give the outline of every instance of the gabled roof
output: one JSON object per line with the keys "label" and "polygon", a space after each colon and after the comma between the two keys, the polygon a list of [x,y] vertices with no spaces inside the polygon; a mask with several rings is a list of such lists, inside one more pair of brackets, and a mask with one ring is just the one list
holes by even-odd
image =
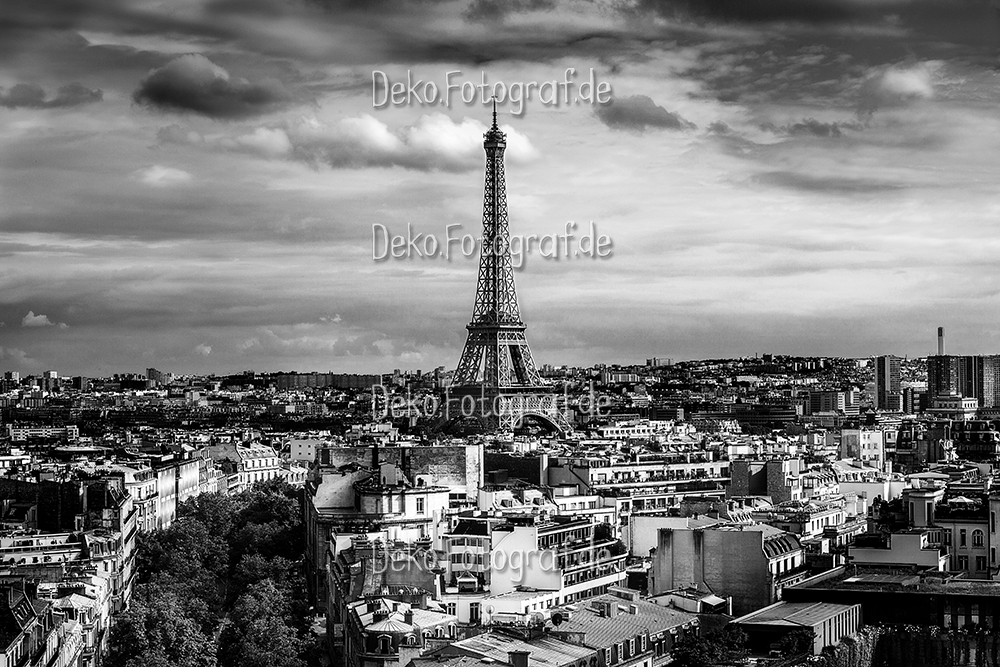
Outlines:
{"label": "gabled roof", "polygon": [[482,658],[489,658],[496,662],[507,664],[509,659],[509,651],[528,651],[529,667],[558,667],[572,664],[594,654],[594,649],[570,643],[548,635],[529,640],[525,640],[504,634],[492,631],[453,643],[441,649],[441,653],[447,655],[464,655]]}
{"label": "gabled roof", "polygon": [[[675,609],[640,600],[629,601],[612,594],[605,594],[589,599],[585,605],[570,614],[570,618],[552,629],[552,633],[584,633],[583,643],[596,649],[605,648],[613,644],[631,639],[641,635],[655,635],[686,624],[697,619],[696,615]],[[611,616],[603,616],[599,610],[610,605]]]}

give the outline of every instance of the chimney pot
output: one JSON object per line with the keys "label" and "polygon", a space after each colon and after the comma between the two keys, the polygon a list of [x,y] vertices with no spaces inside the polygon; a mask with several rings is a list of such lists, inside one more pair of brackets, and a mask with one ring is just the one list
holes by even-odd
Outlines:
{"label": "chimney pot", "polygon": [[528,667],[528,663],[530,652],[528,651],[509,651],[508,654],[509,662],[512,667]]}

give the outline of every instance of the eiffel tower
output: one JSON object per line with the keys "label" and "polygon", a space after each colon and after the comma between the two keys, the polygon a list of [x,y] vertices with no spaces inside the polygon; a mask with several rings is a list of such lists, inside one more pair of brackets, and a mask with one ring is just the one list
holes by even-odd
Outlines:
{"label": "eiffel tower", "polygon": [[493,124],[484,136],[486,164],[482,243],[474,310],[471,322],[467,327],[469,334],[451,386],[449,411],[453,422],[456,418],[475,419],[487,430],[513,431],[527,415],[539,418],[557,431],[565,433],[571,430],[567,420],[557,403],[557,395],[542,380],[535,366],[525,336],[526,327],[520,316],[512,268],[503,157],[507,138],[497,125],[496,104],[494,99]]}

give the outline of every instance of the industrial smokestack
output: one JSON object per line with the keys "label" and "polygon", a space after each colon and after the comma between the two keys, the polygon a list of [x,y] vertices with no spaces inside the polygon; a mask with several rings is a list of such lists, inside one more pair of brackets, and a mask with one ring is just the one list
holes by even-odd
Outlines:
{"label": "industrial smokestack", "polygon": [[938,356],[943,356],[945,353],[945,340],[944,327],[938,327]]}

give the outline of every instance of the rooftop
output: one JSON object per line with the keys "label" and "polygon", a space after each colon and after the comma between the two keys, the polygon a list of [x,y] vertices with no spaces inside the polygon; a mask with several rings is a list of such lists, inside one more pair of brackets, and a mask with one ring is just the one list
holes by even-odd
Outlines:
{"label": "rooftop", "polygon": [[495,662],[508,663],[509,653],[515,651],[529,651],[529,667],[553,667],[575,663],[594,655],[594,649],[569,643],[547,634],[529,641],[497,632],[488,632],[480,635],[453,643],[440,650],[443,655],[463,655],[491,659]]}
{"label": "rooftop", "polygon": [[915,574],[909,573],[905,574],[857,571],[853,568],[838,567],[805,580],[792,588],[809,588],[880,592],[888,591],[918,593],[945,593],[956,595],[1000,596],[1000,581],[976,580],[967,579],[958,575],[951,575],[934,571],[927,571]]}
{"label": "rooftop", "polygon": [[592,598],[571,614],[569,619],[552,628],[553,633],[584,633],[584,644],[597,648],[601,648],[645,634],[653,635],[697,621],[697,615],[653,603],[639,600],[625,600],[611,593]]}
{"label": "rooftop", "polygon": [[734,620],[734,623],[791,627],[813,627],[829,619],[837,616],[857,605],[845,605],[821,602],[817,603],[804,602],[798,603],[780,602]]}

